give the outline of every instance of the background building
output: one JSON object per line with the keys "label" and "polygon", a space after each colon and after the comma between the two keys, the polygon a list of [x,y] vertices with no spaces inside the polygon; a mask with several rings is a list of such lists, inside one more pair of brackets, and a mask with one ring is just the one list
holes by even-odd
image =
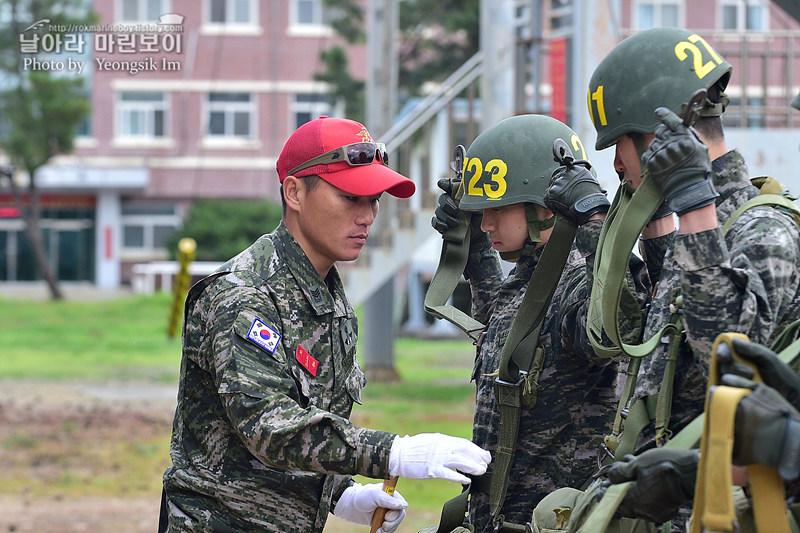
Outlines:
{"label": "background building", "polygon": [[[262,2],[255,0],[93,0],[93,7],[100,17],[97,29],[75,35],[86,45],[82,56],[63,50],[60,59],[81,62],[91,96],[91,116],[80,133],[74,155],[54,159],[38,176],[46,209],[44,225],[53,265],[61,281],[92,281],[105,288],[128,282],[132,264],[166,258],[165,240],[179,227],[186,209],[194,198],[279,198],[274,164],[285,140],[296,127],[322,114],[331,114],[326,85],[312,80],[320,67],[319,52],[339,41],[324,23],[322,0],[289,0]],[[38,278],[9,194],[0,193],[0,281],[24,281]],[[348,47],[354,77],[365,78],[365,47]]]}
{"label": "background building", "polygon": [[[353,77],[368,80],[368,94],[392,94],[392,45],[372,46],[381,53],[368,54],[365,46],[344,45],[327,24],[322,0],[92,0],[102,27],[78,34],[86,45],[82,54],[62,54],[82,63],[91,96],[92,114],[83,128],[74,154],[54,159],[39,175],[46,212],[44,225],[53,267],[62,281],[89,281],[106,288],[130,283],[132,265],[166,259],[165,242],[195,198],[279,198],[274,163],[286,138],[299,125],[322,114],[342,114],[328,102],[326,85],[312,80],[322,68],[319,52],[337,43],[347,48]],[[453,75],[423,99],[408,102],[395,117],[367,117],[372,134],[389,145],[394,166],[417,182],[419,193],[406,202],[385,201],[368,249],[356,263],[343,268],[355,301],[364,300],[399,271],[420,271],[407,263],[432,235],[429,225],[439,177],[450,175],[449,164],[454,144],[469,144],[481,129],[513,114],[539,112],[562,119],[581,135],[609,192],[617,187],[610,165],[613,151],[593,152],[594,131],[586,109],[586,88],[594,67],[617,42],[634,32],[663,24],[696,29],[735,67],[728,90],[732,102],[725,116],[728,144],[743,150],[753,175],[772,174],[800,192],[800,178],[794,170],[800,158],[800,114],[787,105],[800,89],[800,24],[797,3],[790,0],[495,0],[481,2],[481,52],[464,64],[453,65]],[[8,192],[0,188],[0,282],[35,280],[38,276]],[[397,9],[388,9],[389,0],[363,2],[371,43],[386,43],[380,37],[396,25]],[[403,280],[394,285],[402,291],[408,288]]]}

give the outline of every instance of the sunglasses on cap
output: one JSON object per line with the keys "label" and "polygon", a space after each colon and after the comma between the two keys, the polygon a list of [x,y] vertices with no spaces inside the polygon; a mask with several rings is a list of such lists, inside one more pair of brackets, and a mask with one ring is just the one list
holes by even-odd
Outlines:
{"label": "sunglasses on cap", "polygon": [[344,161],[353,166],[370,165],[376,158],[384,165],[388,165],[388,153],[384,143],[360,142],[343,146],[324,153],[303,163],[289,171],[288,175],[293,175],[302,170],[318,165],[335,163]]}

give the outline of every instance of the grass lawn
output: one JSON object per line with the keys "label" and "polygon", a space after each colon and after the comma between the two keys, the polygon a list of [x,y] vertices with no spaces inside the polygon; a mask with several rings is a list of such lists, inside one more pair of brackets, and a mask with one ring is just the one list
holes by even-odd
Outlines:
{"label": "grass lawn", "polygon": [[[152,296],[137,296],[105,301],[35,301],[0,299],[0,380],[6,383],[42,383],[55,385],[73,382],[107,384],[153,383],[177,386],[180,357],[180,339],[167,339],[166,331],[171,295],[163,293]],[[94,438],[105,442],[79,442],[93,428],[80,419],[67,417],[53,421],[52,428],[41,427],[47,422],[39,419],[28,432],[12,430],[0,434],[0,449],[5,452],[4,474],[0,474],[0,494],[8,494],[123,497],[159,496],[160,474],[168,463],[169,430],[126,431],[121,421],[106,413],[100,413]],[[397,383],[370,383],[363,392],[363,405],[355,405],[352,418],[358,425],[405,434],[440,432],[470,438],[472,425],[473,387],[469,381],[475,349],[468,340],[423,340],[400,337],[395,344],[395,366],[402,379]],[[411,532],[435,523],[443,502],[460,492],[460,486],[441,481],[418,481],[401,479],[397,488],[410,503],[409,515],[400,531]],[[40,480],[29,476],[31,465],[13,463],[13,457],[24,457],[50,465]],[[352,531],[352,526],[345,526],[333,520],[325,532]],[[24,455],[13,455],[21,450],[30,452]]]}

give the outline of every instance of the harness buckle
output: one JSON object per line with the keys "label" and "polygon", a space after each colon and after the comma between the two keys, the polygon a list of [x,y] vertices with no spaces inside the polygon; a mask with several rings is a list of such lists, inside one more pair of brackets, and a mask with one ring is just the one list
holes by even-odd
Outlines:
{"label": "harness buckle", "polygon": [[519,373],[519,380],[515,383],[506,381],[499,378],[499,375],[495,380],[495,384],[504,386],[509,387],[517,387],[515,388],[521,387],[524,382],[528,372],[520,370]]}
{"label": "harness buckle", "polygon": [[667,428],[658,432],[655,439],[656,445],[658,447],[662,447],[672,438],[673,432]]}
{"label": "harness buckle", "polygon": [[[600,472],[609,465],[603,465],[603,461],[607,458],[611,459],[612,461],[615,459],[615,455],[606,444],[605,442],[602,442],[599,447],[599,452],[597,456],[597,466]],[[596,475],[600,475],[599,471]]]}

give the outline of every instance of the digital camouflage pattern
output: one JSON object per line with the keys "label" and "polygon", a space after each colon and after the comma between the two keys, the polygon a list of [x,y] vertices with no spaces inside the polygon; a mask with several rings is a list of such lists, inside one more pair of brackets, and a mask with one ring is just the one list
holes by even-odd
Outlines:
{"label": "digital camouflage pattern", "polygon": [[[356,427],[348,419],[354,401],[358,403],[366,380],[356,361],[357,318],[347,299],[335,267],[323,281],[283,223],[190,290],[185,307],[181,376],[170,451],[173,464],[164,474],[164,485],[168,503],[170,531],[215,531],[322,532],[333,498],[337,498],[356,474],[378,478],[388,478],[388,457],[395,434]],[[259,345],[247,338],[256,319],[281,335],[271,354],[271,344]],[[267,333],[262,337],[274,341],[274,335]],[[312,358],[298,352],[301,346]]]}
{"label": "digital camouflage pattern", "polygon": [[[720,229],[692,234],[673,234],[650,243],[644,240],[643,256],[655,262],[663,256],[663,265],[646,322],[645,338],[649,338],[666,323],[670,315],[669,307],[675,296],[683,295],[683,316],[686,332],[677,363],[670,430],[677,431],[703,411],[711,349],[717,334],[724,332],[744,333],[754,342],[769,345],[786,325],[800,317],[800,232],[791,217],[777,208],[766,206],[750,209],[740,216],[724,238]],[[744,160],[739,152],[733,150],[712,162],[713,182],[720,195],[716,200],[718,221],[721,226],[739,206],[758,194],[758,189],[750,184]],[[657,394],[665,367],[666,349],[662,343],[653,354],[643,360],[637,384],[637,397]],[[646,430],[639,444],[652,440],[654,432]]]}
{"label": "digital camouflage pattern", "polygon": [[[502,511],[506,521],[523,524],[530,520],[532,511],[538,501],[558,487],[580,487],[597,468],[596,462],[601,442],[613,421],[617,402],[618,367],[615,361],[608,359],[597,360],[586,336],[586,319],[594,254],[599,237],[601,221],[592,221],[578,229],[576,240],[545,318],[539,341],[545,352],[543,368],[537,384],[537,402],[533,409],[521,409],[520,425],[507,495]],[[476,384],[476,403],[472,441],[495,454],[500,413],[494,399],[494,384],[504,342],[526,291],[526,287],[544,249],[535,250],[529,241],[510,275],[504,280],[495,251],[487,250],[480,255],[471,254],[467,267],[473,298],[473,317],[489,325],[479,343],[472,377]],[[489,501],[489,481],[493,468],[491,463],[487,474],[471,488],[470,521],[478,532],[491,532]],[[643,263],[632,256],[631,261],[639,296],[644,300],[648,292],[649,281]]]}

